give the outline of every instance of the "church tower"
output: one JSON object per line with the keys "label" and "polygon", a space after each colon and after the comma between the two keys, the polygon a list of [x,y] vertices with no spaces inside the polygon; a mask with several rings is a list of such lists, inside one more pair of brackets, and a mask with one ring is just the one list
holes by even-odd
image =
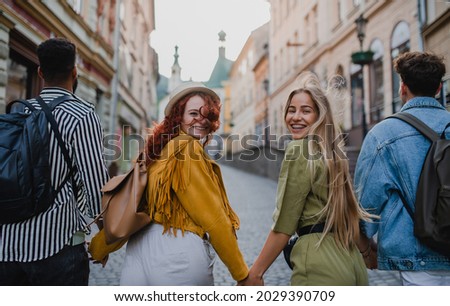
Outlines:
{"label": "church tower", "polygon": [[169,78],[168,91],[169,93],[180,84],[182,83],[181,78],[181,68],[179,64],[178,58],[179,58],[178,50],[178,46],[175,46],[174,62],[172,66],[170,80]]}

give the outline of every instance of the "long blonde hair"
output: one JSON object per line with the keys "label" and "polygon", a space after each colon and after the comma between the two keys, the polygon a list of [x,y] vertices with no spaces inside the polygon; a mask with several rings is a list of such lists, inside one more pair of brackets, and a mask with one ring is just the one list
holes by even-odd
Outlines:
{"label": "long blonde hair", "polygon": [[[311,72],[304,72],[298,77],[299,87],[290,94],[285,108],[285,117],[292,98],[296,94],[302,92],[308,94],[315,105],[318,116],[317,121],[311,125],[308,135],[308,151],[316,156],[321,156],[320,161],[324,164],[328,178],[328,197],[326,205],[319,214],[321,218],[325,217],[325,227],[319,245],[327,233],[333,232],[336,242],[346,249],[354,247],[356,242],[359,238],[360,233],[359,224],[361,220],[369,221],[374,217],[361,208],[356,198],[349,170],[348,158],[345,154],[341,128],[336,124],[329,102],[331,98],[335,104],[346,98],[345,80],[340,76],[336,76],[331,79],[325,92],[317,76]],[[314,160],[308,159],[308,168],[314,178]]]}

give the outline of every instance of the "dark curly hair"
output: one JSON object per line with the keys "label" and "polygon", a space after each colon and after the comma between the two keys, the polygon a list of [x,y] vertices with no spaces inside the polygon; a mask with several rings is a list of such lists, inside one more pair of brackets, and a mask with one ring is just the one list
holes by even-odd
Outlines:
{"label": "dark curly hair", "polygon": [[403,83],[408,87],[412,94],[419,96],[423,96],[434,97],[441,83],[442,79],[446,72],[446,70],[443,58],[428,52],[407,52],[402,54],[396,59],[394,61],[394,66],[395,70],[400,76]]}
{"label": "dark curly hair", "polygon": [[75,66],[76,56],[76,46],[67,39],[59,37],[60,38],[51,38],[41,43],[37,48],[37,56],[38,54],[40,68],[43,74],[44,79],[48,82],[54,82],[63,79],[67,79],[70,75],[72,70]]}

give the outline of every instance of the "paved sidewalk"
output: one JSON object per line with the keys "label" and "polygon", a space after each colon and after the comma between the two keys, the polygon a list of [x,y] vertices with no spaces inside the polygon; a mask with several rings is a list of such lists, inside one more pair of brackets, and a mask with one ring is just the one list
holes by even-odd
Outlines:
{"label": "paved sidewalk", "polygon": [[[228,166],[221,166],[225,185],[230,202],[241,220],[241,227],[238,233],[238,241],[246,262],[250,266],[261,250],[271,226],[276,193],[276,182],[270,179],[247,173]],[[119,285],[121,267],[125,252],[125,247],[115,253],[111,254],[105,269],[97,264],[91,264],[90,285]],[[265,274],[265,284],[275,286],[288,285],[291,271],[285,262],[282,253]],[[369,279],[370,285],[394,286],[400,284],[398,272],[379,271],[369,271]],[[236,285],[222,262],[217,258],[214,272],[216,285]]]}

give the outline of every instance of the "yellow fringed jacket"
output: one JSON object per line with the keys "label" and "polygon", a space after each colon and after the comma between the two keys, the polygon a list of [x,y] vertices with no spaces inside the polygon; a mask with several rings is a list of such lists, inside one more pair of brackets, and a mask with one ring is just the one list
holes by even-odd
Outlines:
{"label": "yellow fringed jacket", "polygon": [[165,233],[177,235],[177,231],[191,231],[203,238],[207,235],[217,254],[228,268],[233,278],[238,281],[242,280],[248,276],[248,268],[240,251],[237,242],[236,231],[239,227],[239,220],[229,203],[225,190],[220,169],[216,162],[210,159],[197,139],[185,134],[181,134],[166,145],[161,153],[161,157],[148,168],[149,175],[147,200],[149,204],[149,214],[152,221],[163,225]]}

